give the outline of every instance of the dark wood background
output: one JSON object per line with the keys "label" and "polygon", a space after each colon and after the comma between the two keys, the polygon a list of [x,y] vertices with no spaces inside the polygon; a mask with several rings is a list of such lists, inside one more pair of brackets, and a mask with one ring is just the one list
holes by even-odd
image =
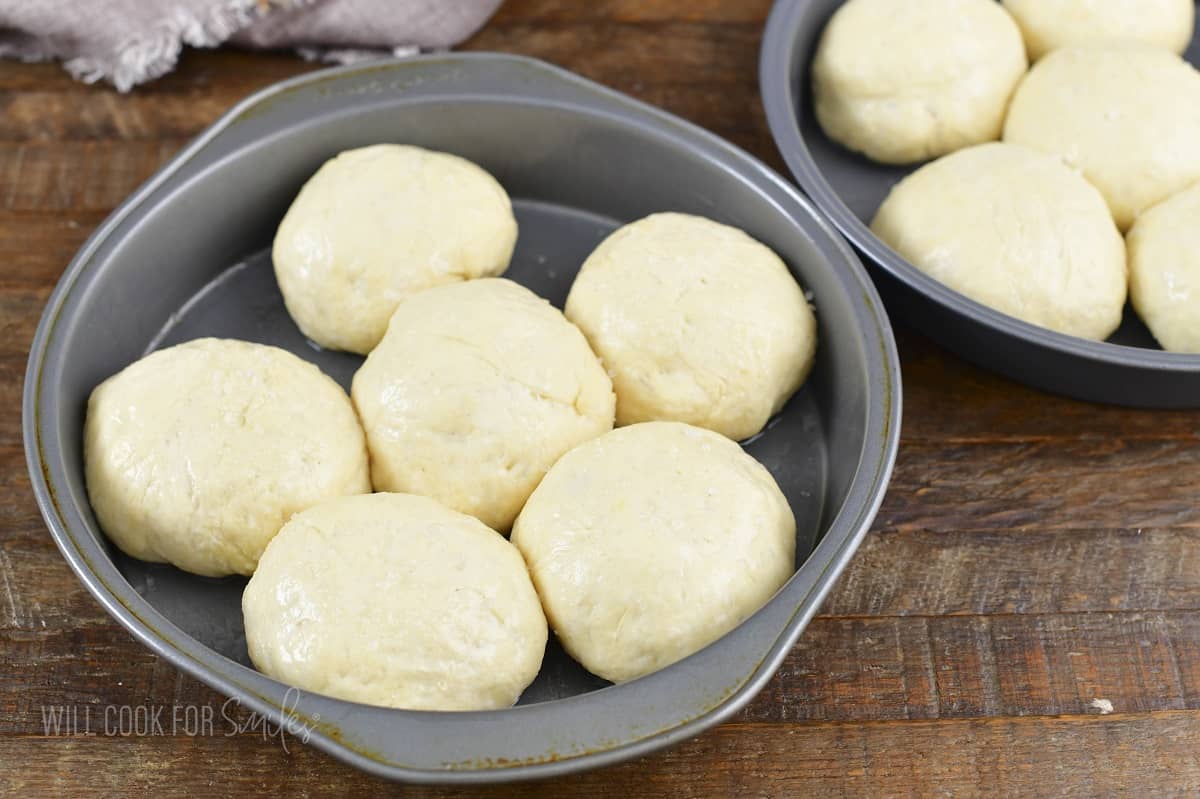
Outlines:
{"label": "dark wood background", "polygon": [[[1133,411],[1083,404],[1031,391],[966,365],[916,333],[898,329],[905,383],[903,443],[891,489],[869,539],[767,690],[730,722],[678,748],[605,771],[484,791],[491,796],[811,795],[834,796],[1186,796],[1200,791],[1200,413]],[[125,96],[74,82],[57,66],[0,62],[0,498],[0,794],[39,796],[201,796],[280,789],[297,796],[450,795],[449,791],[399,788],[364,776],[297,742],[284,749],[255,735],[93,737],[44,735],[42,706],[208,704],[220,708],[223,699],[139,646],[88,596],[59,556],[34,505],[22,454],[19,401],[28,347],[43,304],[72,254],[112,207],[213,119],[251,90],[313,67],[287,55],[189,51],[175,73]],[[511,0],[468,49],[511,51],[543,58],[681,115],[728,138],[782,170],[763,117],[757,89],[757,51],[769,0]]]}

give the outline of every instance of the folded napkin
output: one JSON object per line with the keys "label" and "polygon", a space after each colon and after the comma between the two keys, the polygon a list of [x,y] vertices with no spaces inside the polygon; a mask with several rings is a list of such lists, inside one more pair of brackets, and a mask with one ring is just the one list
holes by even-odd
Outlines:
{"label": "folded napkin", "polygon": [[257,49],[296,48],[306,57],[345,62],[389,54],[407,54],[422,49],[446,48],[461,41],[482,26],[502,0],[0,0],[0,56],[31,61],[59,59],[74,77],[89,82],[107,80],[122,92],[173,69],[183,45],[214,47],[227,42]]}

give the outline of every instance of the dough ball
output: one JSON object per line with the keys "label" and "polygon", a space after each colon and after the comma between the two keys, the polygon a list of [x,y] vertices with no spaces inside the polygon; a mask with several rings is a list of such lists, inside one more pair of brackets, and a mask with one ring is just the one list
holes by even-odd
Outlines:
{"label": "dough ball", "polygon": [[1083,338],[1103,340],[1120,324],[1126,295],[1125,247],[1099,192],[1055,157],[1016,145],[993,143],[969,148],[926,165],[895,186],[877,212],[871,230],[913,265],[947,286],[983,304],[1033,324]]}
{"label": "dough ball", "polygon": [[1051,51],[1062,47],[1106,43],[1142,43],[1182,54],[1190,42],[1194,24],[1194,0],[1003,0],[1003,5],[1013,16],[1022,32],[1030,57],[1036,60]]}
{"label": "dough ball", "polygon": [[554,466],[532,496],[513,527],[512,541],[523,554],[551,625],[567,651],[593,673],[615,682],[627,681],[674,663],[722,636],[762,606],[792,576],[795,558],[795,520],[786,500],[767,470],[729,439],[703,429],[675,422],[651,422],[620,428],[570,451]]}
{"label": "dough ball", "polygon": [[883,163],[904,164],[939,156],[967,146],[1000,138],[1007,102],[1028,65],[1021,34],[1013,20],[992,0],[849,0],[834,14],[821,37],[812,67],[816,117],[828,136],[846,147]]}
{"label": "dough ball", "polygon": [[431,496],[452,509],[473,515],[495,530],[507,531],[527,498],[553,463],[571,448],[612,428],[615,400],[609,379],[581,333],[545,300],[507,279],[485,279],[438,287],[411,296],[400,303],[384,338],[354,377],[352,395],[366,431],[375,489]]}
{"label": "dough ball", "polygon": [[272,541],[245,590],[242,602],[249,655],[259,671],[297,688],[355,702],[420,710],[484,710],[511,706],[539,672],[547,640],[547,623],[519,552],[500,535],[473,518],[450,510],[427,498],[403,494],[374,494],[330,500],[295,516]]}
{"label": "dough ball", "polygon": [[1200,183],[1143,212],[1127,236],[1129,255],[1131,299],[1135,309],[1165,350],[1200,354]]}
{"label": "dough ball", "polygon": [[289,312],[304,334],[323,347],[365,354],[375,347],[384,334],[390,316],[402,298],[428,287],[503,273],[508,266],[518,234],[508,194],[490,174],[464,158],[410,146],[382,144],[344,152],[326,162],[304,186],[279,226],[272,250],[276,276]]}
{"label": "dough ball", "polygon": [[611,235],[585,260],[566,302],[566,316],[580,327],[612,376],[617,396],[617,424],[659,420],[680,421],[711,429],[738,440],[756,434],[804,382],[812,366],[816,344],[816,322],[803,293],[781,258],[740,230],[699,217],[661,212],[625,226]]}
{"label": "dough ball", "polygon": [[1127,230],[1141,211],[1200,179],[1200,73],[1170,52],[1135,46],[1104,48],[1069,48],[1053,51],[1032,69],[1015,94],[1005,128],[1004,141],[1030,146],[1060,156],[1102,191],[1121,231]]}
{"label": "dough ball", "polygon": [[281,349],[241,341],[203,338],[149,354],[99,385],[91,394],[87,412],[84,453],[88,491],[98,521],[111,540],[127,554],[146,561],[167,562],[189,572],[210,576],[252,574],[266,545],[293,514],[330,498],[370,491],[364,436],[346,393],[316,367]]}

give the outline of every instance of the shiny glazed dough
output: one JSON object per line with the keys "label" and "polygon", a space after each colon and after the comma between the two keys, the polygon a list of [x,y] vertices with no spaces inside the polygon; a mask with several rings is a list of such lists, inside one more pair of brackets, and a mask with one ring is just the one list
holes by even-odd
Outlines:
{"label": "shiny glazed dough", "polygon": [[1099,340],[1111,334],[1120,323],[1126,295],[1126,270],[1124,244],[1098,191],[1055,157],[1016,145],[991,143],[959,151],[922,167],[894,187],[878,211],[871,226],[874,233],[915,266],[946,285],[975,300],[1019,319],[1070,335]]}
{"label": "shiny glazed dough", "polygon": [[289,312],[304,334],[323,347],[366,354],[378,343],[397,304],[408,294],[437,285],[504,273],[508,265],[517,239],[517,226],[507,193],[491,175],[464,158],[410,146],[383,144],[343,152],[325,163],[301,190],[278,228],[273,247],[274,270]]}
{"label": "shiny glazed dough", "polygon": [[625,226],[611,235],[585,260],[566,302],[566,316],[582,330],[610,373],[617,396],[617,424],[656,420],[680,421],[711,429],[738,440],[756,434],[803,383],[812,366],[816,345],[816,320],[798,284],[778,255],[740,230],[699,217],[675,213],[659,213]]}
{"label": "shiny glazed dough", "polygon": [[1128,234],[1131,299],[1135,309],[1165,350],[1200,354],[1200,182],[1190,188],[1144,211]]}
{"label": "shiny glazed dough", "polygon": [[126,553],[142,560],[170,563],[200,575],[252,574],[264,547],[291,515],[329,498],[370,491],[364,436],[345,391],[314,366],[279,348],[239,341],[204,338],[149,354],[99,385],[90,396],[85,431],[85,458],[88,492],[103,531]]}
{"label": "shiny glazed dough", "polygon": [[821,37],[812,67],[816,117],[828,137],[879,162],[899,164],[919,161],[999,138],[1009,97],[1028,66],[1021,34],[1013,20],[992,0],[849,0],[834,14]]}
{"label": "shiny glazed dough", "polygon": [[796,523],[787,502],[768,471],[725,436],[680,423],[651,422],[620,428],[568,452],[550,471],[529,500],[513,528],[512,542],[522,551],[550,623],[566,650],[590,671],[614,682],[627,681],[674,663],[720,637],[762,606],[794,572]]}
{"label": "shiny glazed dough", "polygon": [[1194,0],[1003,0],[1003,5],[1013,16],[1022,32],[1030,58],[1036,60],[1052,50],[1068,46],[1109,43],[1142,43],[1182,54],[1192,38],[1195,12]]}
{"label": "shiny glazed dough", "polygon": [[472,517],[451,511],[427,498],[401,494],[374,494],[329,501],[295,516],[272,541],[245,590],[242,601],[249,655],[260,671],[297,688],[347,700],[390,707],[429,710],[482,710],[511,706],[539,671],[547,639],[547,624],[520,555],[504,538]]}
{"label": "shiny glazed dough", "polygon": [[1200,179],[1200,73],[1173,53],[1141,46],[1114,46],[1103,48],[1067,48],[1053,51],[1034,66],[1015,94],[1005,128],[1004,140],[1055,154],[1084,174],[1103,194],[1121,231],[1127,230],[1140,212]]}
{"label": "shiny glazed dough", "polygon": [[374,488],[431,496],[451,508],[475,516],[494,529],[506,532],[523,504],[547,470],[565,451],[612,428],[615,402],[611,382],[581,333],[546,301],[510,280],[491,278],[438,287],[407,297],[398,307],[385,336],[355,376],[351,393],[367,434]]}

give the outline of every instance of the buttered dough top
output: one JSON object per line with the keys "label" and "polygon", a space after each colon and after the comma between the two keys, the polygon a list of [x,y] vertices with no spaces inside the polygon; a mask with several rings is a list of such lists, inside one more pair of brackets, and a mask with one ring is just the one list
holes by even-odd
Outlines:
{"label": "buttered dough top", "polygon": [[849,0],[834,13],[821,38],[811,67],[816,116],[825,133],[834,140],[879,162],[899,164],[919,161],[999,138],[1009,97],[1028,66],[1021,34],[1011,17],[994,0]]}
{"label": "buttered dough top", "polygon": [[411,146],[382,144],[343,152],[325,163],[302,188],[280,225],[272,247],[276,275],[289,312],[304,334],[322,347],[366,354],[381,340],[392,312],[403,297],[432,286],[504,273],[509,263],[518,233],[508,194],[490,174],[464,158]]}
{"label": "buttered dough top", "polygon": [[1194,0],[1003,0],[1004,7],[1012,14],[1022,31],[1030,58],[1036,60],[1055,49],[1068,46],[1115,43],[1142,43],[1180,54],[1184,52],[1192,38],[1195,12]]}
{"label": "buttered dough top", "polygon": [[292,515],[326,499],[370,491],[364,436],[346,393],[318,368],[279,348],[211,337],[153,352],[102,383],[93,392],[88,403],[84,451],[88,490],[92,506],[105,533],[126,553],[141,560],[165,562],[201,575],[252,574],[264,547]]}
{"label": "buttered dough top", "polygon": [[740,230],[700,217],[676,213],[658,213],[622,227],[605,239],[583,264],[566,301],[566,316],[581,329],[611,375],[617,398],[617,424],[662,420],[680,421],[711,429],[738,440],[756,434],[804,382],[811,368],[816,348],[816,321],[800,286],[776,253]]}
{"label": "buttered dough top", "polygon": [[248,649],[252,661],[263,673],[301,689],[347,700],[383,706],[423,710],[484,710],[511,706],[539,671],[547,640],[547,624],[520,555],[508,541],[473,518],[449,510],[428,498],[399,494],[372,494],[329,501],[295,516],[272,541],[245,590],[242,603]]}
{"label": "buttered dough top", "polygon": [[550,466],[567,450],[612,428],[615,401],[610,380],[579,330],[549,303],[518,284],[498,277],[436,287],[407,297],[398,307],[385,337],[353,378],[352,395],[366,431],[375,489],[429,495],[453,509],[476,516],[494,529],[507,532],[520,508]]}
{"label": "buttered dough top", "polygon": [[1135,309],[1165,350],[1200,354],[1200,182],[1150,208],[1140,216],[1128,235],[1131,299]]}
{"label": "buttered dough top", "polygon": [[1200,73],[1173,53],[1147,46],[1106,46],[1056,49],[1036,64],[1014,94],[1003,139],[1051,153],[1078,169],[1102,192],[1121,231],[1127,230],[1140,212],[1200,179]]}
{"label": "buttered dough top", "polygon": [[1108,337],[1120,323],[1126,295],[1125,247],[1099,192],[1054,156],[1016,145],[991,143],[963,150],[923,166],[894,187],[872,220],[872,231],[911,263],[940,282],[981,303],[1028,322],[1070,335],[1099,340]]}
{"label": "buttered dough top", "polygon": [[561,457],[538,487],[514,524],[512,540],[524,556],[551,625],[567,652],[593,673],[615,682],[627,681],[674,663],[722,636],[763,605],[794,572],[796,523],[786,500],[768,471],[726,436],[674,422],[651,422],[620,428],[580,446]]}

